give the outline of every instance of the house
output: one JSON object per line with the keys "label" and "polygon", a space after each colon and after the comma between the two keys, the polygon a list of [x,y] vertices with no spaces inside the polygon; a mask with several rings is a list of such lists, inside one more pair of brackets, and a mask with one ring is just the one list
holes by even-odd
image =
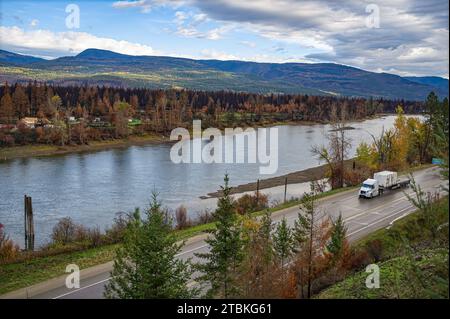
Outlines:
{"label": "house", "polygon": [[21,122],[27,126],[27,127],[31,128],[35,128],[35,127],[38,122],[38,118],[36,117],[23,117],[25,118],[21,119]]}

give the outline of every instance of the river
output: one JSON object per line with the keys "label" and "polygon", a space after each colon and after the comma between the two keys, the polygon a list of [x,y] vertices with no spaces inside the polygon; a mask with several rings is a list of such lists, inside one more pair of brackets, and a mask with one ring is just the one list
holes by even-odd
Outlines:
{"label": "river", "polygon": [[[4,224],[7,234],[19,244],[23,245],[23,194],[32,195],[37,246],[48,242],[52,228],[61,217],[69,216],[75,221],[87,226],[99,226],[102,230],[111,223],[118,211],[131,211],[136,207],[144,208],[148,204],[150,192],[154,189],[158,191],[163,204],[172,210],[182,204],[186,207],[191,216],[195,217],[196,213],[206,208],[214,208],[216,199],[201,200],[201,196],[218,189],[222,183],[225,172],[229,173],[231,186],[253,182],[259,178],[273,177],[316,166],[320,164],[310,151],[311,146],[324,143],[324,136],[330,129],[330,125],[278,125],[278,141],[279,167],[274,175],[260,175],[258,164],[174,164],[170,159],[170,144],[134,146],[123,149],[114,149],[89,153],[80,153],[58,156],[18,159],[0,163],[0,223]],[[360,122],[348,123],[355,129],[345,131],[352,141],[352,147],[348,156],[353,156],[360,141],[372,142],[369,133],[378,136],[382,130],[392,127],[395,119],[394,115]]]}

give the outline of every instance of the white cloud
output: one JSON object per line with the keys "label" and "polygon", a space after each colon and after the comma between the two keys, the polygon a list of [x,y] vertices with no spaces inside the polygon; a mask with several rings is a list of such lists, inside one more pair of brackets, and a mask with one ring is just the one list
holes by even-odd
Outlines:
{"label": "white cloud", "polygon": [[187,13],[180,11],[176,11],[174,21],[177,26],[175,33],[180,36],[184,37],[193,38],[205,39],[212,40],[218,40],[222,38],[224,34],[230,31],[234,27],[230,24],[223,24],[222,26],[210,29],[211,30],[201,31],[198,29],[198,25],[208,20],[206,14],[197,14]]}
{"label": "white cloud", "polygon": [[238,56],[219,51],[212,49],[204,49],[199,53],[201,53],[201,57],[205,59],[228,60],[243,60],[243,58]]}
{"label": "white cloud", "polygon": [[[156,6],[182,6],[200,11],[201,21],[213,21],[224,24],[234,24],[235,28],[256,34],[271,41],[277,42],[282,41],[314,53],[308,54],[305,58],[351,65],[369,70],[397,70],[396,74],[413,73],[419,75],[439,75],[448,76],[449,65],[448,60],[449,48],[448,31],[448,0],[430,0],[425,3],[420,0],[383,0],[371,1],[349,0],[345,1],[325,0],[214,0],[146,0],[144,4]],[[224,33],[214,29],[208,33],[199,31],[193,19],[189,25],[180,26],[176,33],[181,36],[214,39],[221,39]],[[380,28],[371,29],[366,26],[366,19],[372,12],[366,12],[366,5],[375,3],[380,10]]]}
{"label": "white cloud", "polygon": [[310,59],[302,58],[304,57],[297,57],[293,56],[289,57],[281,57],[272,55],[264,54],[259,54],[248,56],[243,56],[232,54],[226,52],[220,51],[213,49],[202,49],[199,56],[190,57],[188,58],[201,59],[229,60],[248,61],[266,63],[285,63],[289,62],[294,63],[310,63],[315,62]]}
{"label": "white cloud", "polygon": [[174,22],[178,25],[182,25],[187,18],[188,20],[188,16],[185,12],[179,11],[178,10],[175,14],[175,18]]}
{"label": "white cloud", "polygon": [[30,22],[30,26],[32,27],[36,27],[39,23],[39,20],[35,19],[34,19]]}
{"label": "white cloud", "polygon": [[354,0],[342,1],[324,0],[306,1],[290,0],[254,0],[250,1],[234,0],[219,0],[213,1],[185,0],[207,15],[212,20],[236,24],[238,28],[251,32],[275,42],[282,41],[316,53],[307,54],[307,58],[351,65],[369,70],[396,70],[397,74],[413,73],[419,75],[437,75],[448,76],[448,55],[449,51],[448,28],[448,0],[431,0],[424,3],[418,0],[379,0],[375,2],[380,10],[380,29],[371,29],[366,26],[366,19],[369,14],[365,10],[370,1],[358,1]]}
{"label": "white cloud", "polygon": [[[375,2],[380,8],[380,29],[370,29],[366,27],[365,21],[368,14],[365,10],[366,5],[374,1],[349,0],[345,1],[323,0],[213,0],[136,0],[132,1],[115,1],[112,5],[116,9],[137,8],[144,12],[156,7],[168,7],[177,12],[173,21],[175,25],[167,30],[184,37],[216,40],[223,39],[231,30],[238,30],[241,34],[252,33],[257,36],[251,40],[262,37],[264,41],[256,40],[260,49],[268,42],[269,46],[283,42],[288,45],[281,44],[286,50],[261,54],[259,50],[254,49],[254,54],[245,58],[234,56],[239,54],[234,51],[230,54],[217,51],[197,51],[200,57],[233,59],[237,58],[256,61],[278,62],[307,60],[316,62],[323,61],[339,63],[374,71],[394,72],[398,74],[433,75],[448,76],[449,62],[448,0],[430,0],[425,3],[419,0],[379,0]],[[120,44],[129,42],[102,38],[84,33],[52,33],[51,38],[58,39],[55,46],[60,53],[74,52],[81,47],[101,47],[126,53],[137,52],[147,54],[153,51],[151,47],[135,43],[129,45],[130,49]],[[40,33],[18,36],[16,30],[10,35],[8,29],[0,45],[8,42],[9,47],[31,47],[43,42],[51,42],[44,30],[34,30]],[[47,44],[45,51],[41,50],[40,55],[56,55],[55,50]],[[81,38],[83,34],[89,39],[87,44],[73,43],[72,38]],[[256,49],[255,43],[242,40],[239,44]],[[295,45],[301,50],[307,57],[302,57],[296,54]],[[19,39],[12,44],[11,35]],[[182,51],[175,55],[183,55]]]}
{"label": "white cloud", "polygon": [[152,7],[150,3],[148,1],[144,0],[140,0],[136,1],[117,1],[112,4],[113,7],[118,9],[129,8],[134,8],[136,7],[141,8],[141,12],[146,13],[150,12]]}
{"label": "white cloud", "polygon": [[249,41],[240,41],[239,43],[245,46],[247,46],[251,48],[255,48],[256,47],[256,43]]}
{"label": "white cloud", "polygon": [[142,13],[146,13],[150,12],[153,7],[157,7],[164,6],[168,5],[174,8],[177,8],[183,4],[184,4],[184,0],[131,0],[133,1],[127,0],[123,0],[119,1],[115,1],[112,5],[114,8],[119,9],[136,8],[140,8]]}
{"label": "white cloud", "polygon": [[422,60],[420,61],[429,60],[433,60],[439,56],[439,52],[436,50],[430,47],[414,47],[409,49],[398,57],[399,60],[410,61],[415,61]]}
{"label": "white cloud", "polygon": [[110,38],[100,37],[84,32],[74,32],[72,31],[56,33],[48,30],[36,30],[26,31],[18,27],[8,27],[0,26],[0,44],[3,49],[29,52],[40,51],[41,55],[57,57],[58,56],[76,54],[86,49],[91,48],[103,49],[125,54],[136,55],[147,55],[158,54],[150,46],[121,40],[117,40]]}
{"label": "white cloud", "polygon": [[204,22],[208,20],[208,18],[206,14],[202,13],[198,14],[195,14],[193,17],[191,24],[196,25],[197,25]]}

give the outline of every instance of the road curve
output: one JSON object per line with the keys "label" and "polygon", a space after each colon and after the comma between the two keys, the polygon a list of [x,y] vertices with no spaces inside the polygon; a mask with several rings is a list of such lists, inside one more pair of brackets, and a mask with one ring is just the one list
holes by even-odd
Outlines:
{"label": "road curve", "polygon": [[[348,191],[322,198],[319,202],[318,207],[320,212],[335,218],[341,213],[346,223],[349,240],[354,241],[380,228],[387,227],[397,220],[416,210],[405,196],[405,192],[412,193],[412,189],[408,189],[389,191],[379,197],[371,199],[359,199],[356,190]],[[1,296],[5,298],[23,298],[52,299],[66,298],[71,299],[84,299],[103,298],[104,285],[109,280],[112,262],[81,271],[81,278],[80,289],[69,289],[64,286],[64,276],[48,282],[48,290],[45,283],[39,284],[39,289],[24,289]],[[431,167],[414,173],[415,180],[425,192],[441,191],[441,185],[448,185],[448,181],[441,180],[438,167]],[[198,261],[193,253],[206,252],[208,248],[204,241],[206,235],[200,235],[188,240],[178,256],[184,259],[192,258],[193,262]],[[297,206],[272,213],[273,222],[279,222],[284,216],[291,226],[296,219],[299,210]]]}

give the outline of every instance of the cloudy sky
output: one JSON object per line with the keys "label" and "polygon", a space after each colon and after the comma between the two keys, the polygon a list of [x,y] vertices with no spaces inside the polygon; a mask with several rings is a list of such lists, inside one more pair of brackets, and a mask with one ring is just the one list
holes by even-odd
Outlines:
{"label": "cloudy sky", "polygon": [[[449,43],[448,0],[372,0],[368,1],[358,0],[341,1],[325,0],[306,1],[298,0],[145,0],[123,1],[58,1],[54,0],[34,1],[14,1],[0,0],[0,47],[6,50],[48,58],[77,54],[87,48],[99,48],[135,55],[164,55],[194,58],[227,60],[234,59],[263,62],[332,62],[349,65],[377,72],[387,72],[403,75],[433,75],[449,77]],[[79,9],[79,26],[76,18],[77,8]]]}

